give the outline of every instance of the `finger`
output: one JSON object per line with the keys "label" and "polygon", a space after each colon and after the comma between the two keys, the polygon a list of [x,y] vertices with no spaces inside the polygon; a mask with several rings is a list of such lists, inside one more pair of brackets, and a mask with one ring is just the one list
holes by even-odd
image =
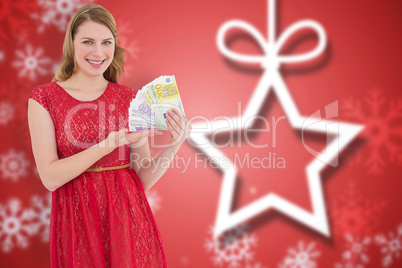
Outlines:
{"label": "finger", "polygon": [[170,124],[175,128],[177,132],[180,132],[181,128],[179,123],[170,116],[168,118]]}
{"label": "finger", "polygon": [[125,135],[127,136],[125,137],[127,141],[126,143],[130,143],[135,142],[141,139],[141,134],[140,134],[137,132],[133,132]]}
{"label": "finger", "polygon": [[171,109],[173,113],[180,117],[184,116],[183,115],[179,110],[180,109],[174,108]]}
{"label": "finger", "polygon": [[145,130],[137,132],[143,137],[145,137],[157,135],[162,135],[163,133],[162,131],[153,129],[148,129],[150,130]]}
{"label": "finger", "polygon": [[151,129],[147,129],[145,130],[137,131],[137,133],[141,133],[145,135],[148,135],[152,133],[156,133],[160,132],[159,130]]}
{"label": "finger", "polygon": [[178,136],[179,134],[175,126],[173,126],[171,122],[173,120],[168,118],[168,120],[166,120],[167,125],[169,129],[172,134],[173,135]]}
{"label": "finger", "polygon": [[163,135],[163,132],[159,130],[153,129],[152,129],[149,134],[149,136],[159,135]]}
{"label": "finger", "polygon": [[128,132],[127,128],[124,128],[118,131],[118,135],[117,136],[121,137],[126,136],[124,135],[128,133]]}
{"label": "finger", "polygon": [[168,117],[166,121],[167,124],[169,128],[175,132],[175,134],[178,134],[178,130],[176,122],[170,117]]}
{"label": "finger", "polygon": [[181,128],[175,121],[171,119],[170,122],[170,123],[174,129],[176,134],[175,140],[176,139],[177,140],[182,140],[183,138],[186,134],[184,130],[184,129]]}
{"label": "finger", "polygon": [[177,108],[173,108],[174,113],[178,116],[180,117],[181,124],[180,122],[180,124],[181,128],[185,130],[186,129],[189,122],[188,121],[184,114]]}
{"label": "finger", "polygon": [[181,119],[180,115],[178,114],[173,110],[169,110],[168,113],[168,117],[169,115],[171,119],[172,118],[177,124],[177,125],[182,126]]}
{"label": "finger", "polygon": [[[174,127],[180,139],[184,134],[185,136],[185,124],[181,119],[179,122],[173,119],[173,117],[169,117],[171,125]],[[176,117],[178,116],[176,115],[175,115]]]}
{"label": "finger", "polygon": [[181,121],[185,123],[187,120],[184,114],[178,109],[177,108],[173,108],[173,111],[175,114],[176,115],[180,118]]}
{"label": "finger", "polygon": [[126,138],[131,142],[135,142],[141,139],[146,138],[150,136],[158,135],[162,135],[163,133],[162,131],[158,130],[151,129],[151,130],[138,131],[127,134],[126,133]]}

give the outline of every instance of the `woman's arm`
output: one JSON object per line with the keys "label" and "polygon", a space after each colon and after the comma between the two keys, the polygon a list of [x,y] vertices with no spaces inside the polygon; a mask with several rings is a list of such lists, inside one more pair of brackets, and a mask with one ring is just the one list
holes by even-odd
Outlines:
{"label": "woman's arm", "polygon": [[[151,188],[161,177],[165,173],[180,147],[189,135],[191,131],[191,126],[183,114],[176,109],[174,109],[167,113],[166,122],[171,134],[168,146],[155,158],[151,158],[149,146],[147,138],[135,144],[130,144],[130,158],[132,163],[132,167],[136,172],[142,184],[145,192],[146,191]],[[137,145],[141,143],[141,147]]]}
{"label": "woman's arm", "polygon": [[61,159],[58,158],[54,124],[48,111],[44,108],[35,100],[29,98],[28,105],[28,121],[33,153],[35,161],[41,181],[49,191],[53,191],[73,179],[79,175],[101,158],[111,152],[119,146],[133,142],[137,142],[143,138],[151,135],[162,134],[155,131],[148,131],[126,134],[126,129],[109,133],[108,137],[99,143],[72,156]]}

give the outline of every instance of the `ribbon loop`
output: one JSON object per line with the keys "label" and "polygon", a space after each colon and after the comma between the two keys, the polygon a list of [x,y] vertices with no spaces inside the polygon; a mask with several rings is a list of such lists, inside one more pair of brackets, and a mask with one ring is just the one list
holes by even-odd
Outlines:
{"label": "ribbon loop", "polygon": [[[223,24],[220,28],[217,35],[217,46],[221,53],[226,57],[232,60],[245,63],[257,63],[261,64],[262,68],[274,69],[278,69],[281,63],[289,63],[306,61],[316,57],[323,51],[326,45],[326,37],[325,32],[322,26],[316,22],[311,20],[305,20],[295,23],[286,29],[277,41],[271,40],[269,43],[256,28],[247,22],[239,20],[232,20]],[[311,28],[318,34],[318,45],[311,51],[296,55],[279,55],[281,48],[294,33],[302,29],[303,28]],[[261,48],[264,54],[259,56],[253,55],[249,55],[235,52],[228,48],[225,43],[225,36],[228,31],[235,28],[240,28],[251,35]]]}
{"label": "ribbon loop", "polygon": [[[217,44],[218,48],[223,55],[230,59],[241,62],[248,63],[258,63],[262,64],[265,60],[266,56],[268,52],[267,46],[267,42],[261,34],[255,27],[248,23],[240,20],[232,20],[223,24],[220,28],[218,32],[217,39]],[[264,52],[266,54],[260,56],[243,54],[231,51],[225,44],[225,35],[229,30],[235,28],[239,28],[250,34],[255,40]]]}
{"label": "ribbon loop", "polygon": [[[314,58],[320,54],[324,49],[326,45],[326,37],[325,32],[322,26],[316,22],[311,20],[304,20],[293,24],[284,31],[279,38],[276,44],[275,43],[276,48],[276,52],[279,58],[279,62],[287,63],[300,62],[307,61]],[[309,28],[314,29],[318,36],[318,45],[311,51],[307,52],[297,55],[284,55],[286,56],[278,55],[282,47],[286,42],[295,32],[299,31],[304,28]]]}

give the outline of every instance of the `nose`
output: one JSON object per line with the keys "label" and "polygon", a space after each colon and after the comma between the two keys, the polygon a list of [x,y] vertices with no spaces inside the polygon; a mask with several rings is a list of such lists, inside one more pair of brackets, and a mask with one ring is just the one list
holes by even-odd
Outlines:
{"label": "nose", "polygon": [[94,48],[92,54],[95,56],[102,56],[103,53],[102,50],[101,44],[97,44],[92,47]]}

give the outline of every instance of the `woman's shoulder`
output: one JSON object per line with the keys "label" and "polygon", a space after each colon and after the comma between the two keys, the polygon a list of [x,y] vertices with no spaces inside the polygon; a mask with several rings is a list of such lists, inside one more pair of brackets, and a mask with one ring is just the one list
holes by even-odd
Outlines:
{"label": "woman's shoulder", "polygon": [[33,95],[38,95],[38,94],[43,96],[48,94],[57,84],[54,82],[49,82],[51,83],[39,84],[37,85],[32,88],[30,95],[30,98]]}
{"label": "woman's shoulder", "polygon": [[137,90],[136,90],[129,86],[117,83],[112,82],[108,82],[110,83],[112,88],[114,88],[114,90],[118,91],[119,94],[127,94],[132,95],[137,93]]}
{"label": "woman's shoulder", "polygon": [[39,88],[46,89],[54,87],[56,84],[56,82],[52,81],[52,82],[41,84],[36,85],[34,88]]}
{"label": "woman's shoulder", "polygon": [[49,83],[36,85],[31,91],[28,97],[28,99],[33,99],[39,103],[48,111],[50,110],[49,101],[49,97],[51,94],[52,88],[54,88],[56,84],[55,82],[51,82]]}
{"label": "woman's shoulder", "polygon": [[50,83],[39,84],[33,87],[32,91],[31,89],[30,97],[33,95],[38,95],[47,96],[52,95],[52,93],[57,87],[57,83],[55,82],[48,82]]}

